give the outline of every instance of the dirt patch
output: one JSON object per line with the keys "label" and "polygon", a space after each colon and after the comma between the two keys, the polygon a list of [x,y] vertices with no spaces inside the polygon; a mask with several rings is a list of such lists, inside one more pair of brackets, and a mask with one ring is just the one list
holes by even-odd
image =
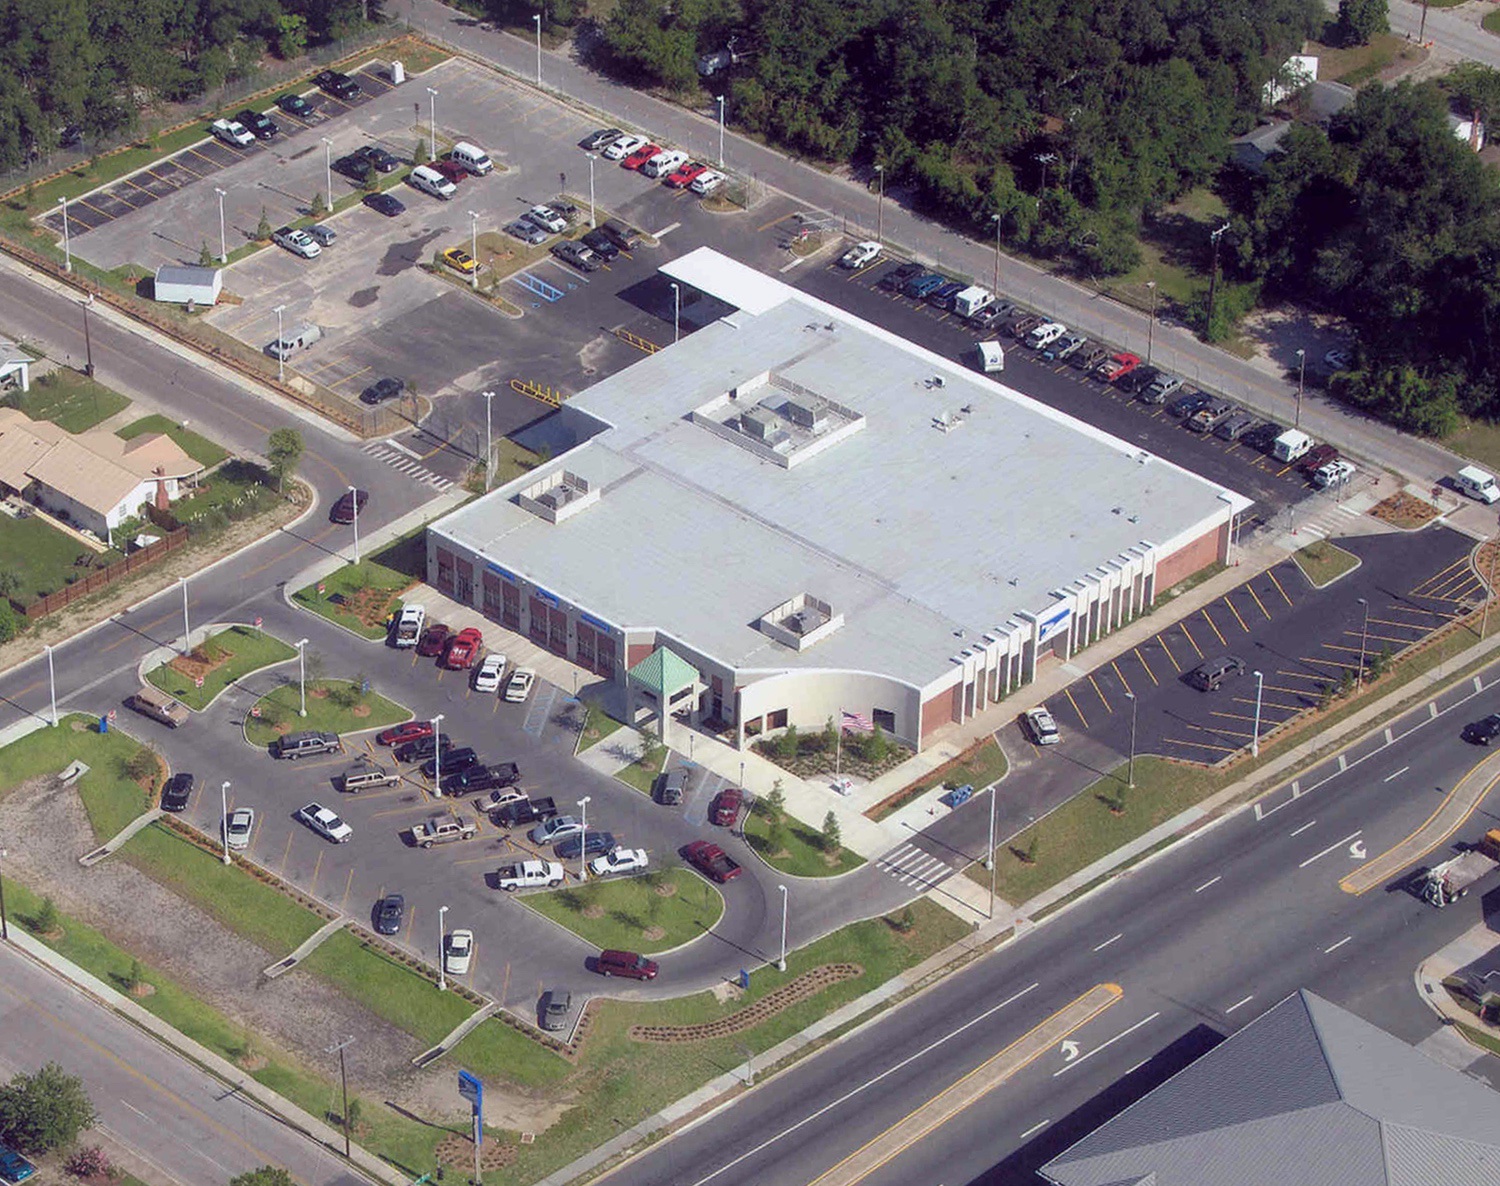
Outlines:
{"label": "dirt patch", "polygon": [[188,656],[175,656],[167,665],[189,679],[204,679],[215,670],[229,661],[232,655],[227,650],[205,643],[198,646]]}
{"label": "dirt patch", "polygon": [[1369,513],[1375,518],[1405,530],[1420,528],[1438,516],[1438,510],[1429,502],[1403,490],[1396,492],[1374,506]]}
{"label": "dirt patch", "polygon": [[711,991],[717,1001],[722,1004],[742,999],[745,991],[737,983],[730,981],[725,981],[713,986]]}
{"label": "dirt patch", "polygon": [[584,917],[590,919],[598,919],[604,917],[605,911],[603,906],[596,904],[590,904],[583,907],[581,912]]}
{"label": "dirt patch", "polygon": [[361,704],[354,706],[351,710],[351,715],[358,719],[369,717],[372,711],[371,707],[366,704]]}
{"label": "dirt patch", "polygon": [[654,892],[660,896],[664,897],[670,897],[676,894],[678,889],[677,885],[673,882],[669,881],[665,881],[656,886]]}
{"label": "dirt patch", "polygon": [[371,628],[384,624],[391,612],[391,603],[401,593],[376,587],[367,587],[344,595],[343,610],[358,619],[363,626]]}
{"label": "dirt patch", "polygon": [[[576,1101],[576,1092],[555,1090],[553,1095],[532,1094],[520,1089],[505,1088],[487,1081],[485,1085],[485,1109],[487,1122],[511,1131],[539,1133],[551,1128]],[[417,1114],[456,1124],[467,1133],[468,1106],[457,1094],[450,1066],[446,1073],[436,1073],[413,1085],[404,1105]],[[462,1138],[466,1157],[472,1162],[472,1148],[466,1138]]]}
{"label": "dirt patch", "polygon": [[[450,1134],[441,1140],[435,1148],[434,1155],[439,1162],[455,1169],[471,1168],[473,1164],[473,1145],[470,1139]],[[511,1164],[517,1156],[517,1145],[488,1139],[481,1147],[479,1160],[482,1172],[498,1171]]]}
{"label": "dirt patch", "polygon": [[644,938],[649,941],[654,942],[659,941],[667,936],[664,928],[654,925],[646,928],[642,933]]}
{"label": "dirt patch", "polygon": [[746,1007],[716,1021],[686,1026],[633,1026],[628,1036],[637,1042],[658,1043],[684,1043],[702,1041],[729,1036],[755,1026],[794,1004],[813,996],[835,984],[861,976],[864,970],[860,965],[840,963],[812,969]]}

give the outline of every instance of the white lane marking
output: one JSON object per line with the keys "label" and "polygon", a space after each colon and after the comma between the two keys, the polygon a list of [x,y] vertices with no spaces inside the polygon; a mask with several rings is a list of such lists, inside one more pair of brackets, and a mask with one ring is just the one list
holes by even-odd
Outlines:
{"label": "white lane marking", "polygon": [[1429,719],[1436,719],[1439,714],[1439,711],[1435,702],[1429,702],[1427,707],[1429,711]]}
{"label": "white lane marking", "polygon": [[1254,999],[1252,993],[1224,1010],[1226,1014],[1231,1013],[1242,1006]]}
{"label": "white lane marking", "polygon": [[681,226],[681,222],[675,222],[662,229],[653,233],[652,237],[659,239],[670,233]]}
{"label": "white lane marking", "polygon": [[1022,1133],[1019,1139],[1023,1141],[1027,1139],[1047,1126],[1049,1120],[1044,1120]]}
{"label": "white lane marking", "polygon": [[1361,829],[1324,849],[1301,863],[1298,868],[1304,868],[1323,856],[1349,844],[1363,834]]}
{"label": "white lane marking", "polygon": [[1132,1033],[1160,1016],[1160,1012],[1156,1012],[1112,1038],[1053,1073],[1052,1077],[1057,1077],[1081,1065],[1090,1058],[1106,1049],[1116,1042],[1128,1036]]}
{"label": "white lane marking", "polygon": [[1122,937],[1122,933],[1120,933],[1093,948],[1094,953],[1100,951],[1117,941]]}
{"label": "white lane marking", "polygon": [[1126,1075],[1128,1076],[1145,1065],[1150,1061],[1149,1057],[1142,1060],[1127,1070]]}
{"label": "white lane marking", "polygon": [[1194,891],[1195,893],[1199,893],[1215,884],[1221,880],[1221,875],[1215,877],[1199,886]]}
{"label": "white lane marking", "polygon": [[1383,734],[1386,744],[1389,745],[1394,744],[1395,739],[1391,727],[1386,727]]}
{"label": "white lane marking", "polygon": [[800,257],[794,259],[777,270],[781,273],[785,273],[800,265],[804,260]]}
{"label": "white lane marking", "polygon": [[1408,771],[1410,767],[1408,766],[1404,766],[1383,779],[1383,782],[1388,783]]}
{"label": "white lane marking", "polygon": [[1346,771],[1348,768],[1348,763],[1347,758],[1344,754],[1340,754],[1337,759],[1340,772]]}
{"label": "white lane marking", "polygon": [[1352,936],[1348,936],[1329,947],[1324,949],[1324,954],[1331,953],[1352,940]]}
{"label": "white lane marking", "polygon": [[419,461],[423,460],[422,456],[392,437],[381,442],[388,447],[405,454],[412,459]]}
{"label": "white lane marking", "polygon": [[1316,825],[1316,821],[1313,820],[1293,831],[1289,836],[1294,837],[1311,828]]}
{"label": "white lane marking", "polygon": [[883,1072],[851,1090],[813,1113],[769,1138],[745,1153],[696,1181],[691,1186],[701,1186],[752,1157],[834,1109],[992,1015],[1023,997],[1039,986],[1038,981],[980,1014]]}
{"label": "white lane marking", "polygon": [[125,1107],[143,1119],[153,1123],[152,1118],[146,1113],[122,1098],[119,1102]]}

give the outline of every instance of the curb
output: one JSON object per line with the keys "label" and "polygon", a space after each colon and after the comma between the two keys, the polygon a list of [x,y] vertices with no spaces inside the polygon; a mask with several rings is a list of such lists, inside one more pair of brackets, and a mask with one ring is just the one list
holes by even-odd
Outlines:
{"label": "curb", "polygon": [[[165,665],[180,652],[169,646],[161,646],[147,653],[137,665],[137,677],[140,684],[156,687],[147,680],[148,669],[153,670]],[[262,629],[255,626],[253,622],[212,622],[194,630],[193,634],[201,633],[200,644],[206,642],[216,634],[240,627],[252,630]],[[237,684],[237,680],[228,682],[200,709],[187,704],[179,698],[174,698],[192,713],[205,713],[227,692]],[[273,662],[245,673],[242,679],[295,660],[295,655],[290,658]],[[192,640],[191,634],[184,645],[191,648]]]}

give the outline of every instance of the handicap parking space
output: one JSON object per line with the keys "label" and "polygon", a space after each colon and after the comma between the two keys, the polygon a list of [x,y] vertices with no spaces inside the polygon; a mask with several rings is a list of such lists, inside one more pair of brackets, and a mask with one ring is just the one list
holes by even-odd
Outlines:
{"label": "handicap parking space", "polygon": [[[1118,753],[1128,753],[1133,728],[1136,750],[1210,766],[1250,747],[1258,726],[1262,739],[1319,704],[1343,683],[1371,670],[1383,654],[1395,655],[1467,611],[1480,586],[1468,558],[1472,540],[1440,526],[1413,534],[1392,533],[1355,537],[1338,543],[1360,559],[1360,566],[1324,590],[1314,589],[1291,559],[1272,567],[1116,658],[1088,670],[1046,705],[1065,730],[1081,730]],[[1230,674],[1214,692],[1198,691],[1186,678],[1200,664],[1226,656],[1241,659],[1244,671]]]}

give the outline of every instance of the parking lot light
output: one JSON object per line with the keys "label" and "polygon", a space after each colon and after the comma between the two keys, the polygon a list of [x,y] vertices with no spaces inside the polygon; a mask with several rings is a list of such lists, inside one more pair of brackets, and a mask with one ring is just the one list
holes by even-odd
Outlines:
{"label": "parking lot light", "polygon": [[582,834],[581,838],[579,880],[581,884],[585,880],[587,857],[587,805],[591,800],[591,796],[584,796],[578,802],[581,813]]}
{"label": "parking lot light", "polygon": [[1131,703],[1131,728],[1128,773],[1128,788],[1135,789],[1134,772],[1134,766],[1136,747],[1136,732],[1138,701],[1135,695],[1130,692],[1125,692],[1126,697]]}
{"label": "parking lot light", "polygon": [[485,492],[491,490],[493,463],[491,405],[496,392],[491,390],[482,393],[485,400],[486,420],[486,447]]}
{"label": "parking lot light", "polygon": [[227,246],[225,226],[224,199],[227,191],[215,186],[215,192],[218,197],[221,245],[221,249],[219,258],[221,265],[227,264]]}
{"label": "parking lot light", "polygon": [[306,709],[305,668],[305,649],[310,639],[304,638],[297,641],[294,645],[298,651],[299,659],[299,675],[300,697],[301,702],[299,715],[305,718],[307,714]]}
{"label": "parking lot light", "polygon": [[993,270],[993,291],[997,300],[999,292],[1000,255],[1002,222],[1001,214],[996,214],[991,216],[991,220],[995,225],[994,265]]}
{"label": "parking lot light", "polygon": [[674,345],[680,340],[680,287],[676,282],[672,282],[670,286],[674,294]]}
{"label": "parking lot light", "polygon": [[594,166],[596,158],[595,154],[588,153],[589,167],[590,220],[590,227],[594,228],[597,224],[596,219],[594,173]]}
{"label": "parking lot light", "polygon": [[437,153],[435,123],[435,100],[439,92],[430,86],[426,88],[430,98],[430,157],[433,161],[437,161]]}
{"label": "parking lot light", "polygon": [[188,578],[184,576],[179,578],[180,585],[182,590],[184,626],[182,652],[184,656],[190,654],[190,629],[188,609]]}
{"label": "parking lot light", "polygon": [[1157,282],[1153,280],[1146,283],[1151,295],[1151,301],[1150,318],[1148,324],[1148,344],[1146,360],[1147,365],[1151,365],[1154,342],[1154,324],[1156,316]]}
{"label": "parking lot light", "polygon": [[445,955],[446,933],[444,925],[444,917],[450,906],[442,904],[439,908],[440,934],[440,944],[438,956],[439,972],[438,987],[440,991],[446,991],[445,971]]}
{"label": "parking lot light", "polygon": [[536,31],[536,82],[539,87],[542,82],[542,59],[541,26],[542,17],[539,12],[533,15]]}
{"label": "parking lot light", "polygon": [[331,171],[331,152],[332,140],[327,137],[320,137],[325,146],[325,177],[328,209],[332,213],[334,201],[332,190]]}
{"label": "parking lot light", "polygon": [[285,351],[283,343],[283,315],[286,305],[277,305],[273,310],[277,318],[277,330],[278,382],[284,382],[284,359]]}
{"label": "parking lot light", "polygon": [[231,864],[227,827],[228,820],[227,811],[227,792],[231,784],[228,780],[221,783],[221,830],[223,838],[223,864],[227,865]]}
{"label": "parking lot light", "polygon": [[471,276],[471,287],[477,292],[479,272],[479,266],[477,250],[477,213],[471,210],[467,212],[471,220],[471,253],[475,266]]}
{"label": "parking lot light", "polygon": [[72,269],[71,260],[69,228],[67,212],[67,199],[65,195],[58,200],[61,207],[62,217],[63,239],[65,258],[65,271],[71,273]]}
{"label": "parking lot light", "polygon": [[442,798],[441,777],[441,737],[440,726],[445,714],[435,714],[432,720],[434,732],[434,795]]}
{"label": "parking lot light", "polygon": [[353,563],[357,566],[360,562],[359,538],[358,533],[358,511],[359,507],[358,496],[358,489],[351,484],[348,489],[352,499],[353,550]]}
{"label": "parking lot light", "polygon": [[1356,691],[1362,688],[1363,676],[1367,651],[1369,614],[1369,604],[1366,598],[1361,597],[1356,600],[1363,608],[1363,623],[1361,639],[1360,658],[1357,674]]}
{"label": "parking lot light", "polygon": [[725,95],[721,94],[715,97],[718,108],[719,138],[718,155],[718,165],[721,170],[724,165],[724,136],[725,114]]}
{"label": "parking lot light", "polygon": [[1252,757],[1258,757],[1258,744],[1262,705],[1263,673],[1258,670],[1253,672],[1256,682],[1256,698],[1254,720],[1254,730],[1252,736]]}
{"label": "parking lot light", "polygon": [[781,954],[777,966],[779,971],[785,972],[787,965],[787,934],[788,912],[788,891],[786,885],[782,884],[777,886],[781,896],[782,908],[781,933]]}
{"label": "parking lot light", "polygon": [[1299,380],[1297,394],[1294,428],[1300,429],[1300,415],[1304,391],[1305,373],[1305,349],[1299,348],[1296,352],[1299,362]]}
{"label": "parking lot light", "polygon": [[53,656],[53,646],[48,644],[44,646],[47,655],[49,678],[49,683],[51,695],[51,726],[56,727],[59,723],[56,698],[55,675]]}
{"label": "parking lot light", "polygon": [[883,248],[883,209],[884,187],[884,164],[875,164],[878,182],[877,221],[877,241]]}

